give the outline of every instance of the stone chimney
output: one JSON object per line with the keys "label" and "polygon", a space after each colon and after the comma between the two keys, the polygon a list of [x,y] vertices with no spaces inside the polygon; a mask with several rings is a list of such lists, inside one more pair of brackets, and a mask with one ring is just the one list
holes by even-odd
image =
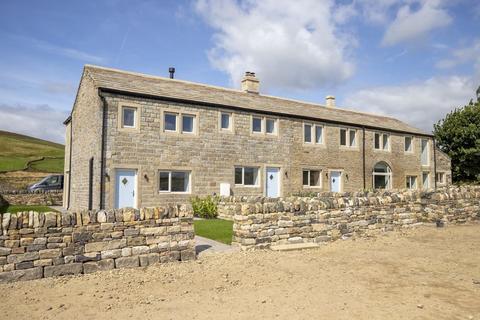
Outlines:
{"label": "stone chimney", "polygon": [[330,95],[326,97],[326,107],[333,108],[335,107],[335,97]]}
{"label": "stone chimney", "polygon": [[241,87],[244,92],[259,94],[259,81],[256,77],[254,72],[246,72],[241,82]]}

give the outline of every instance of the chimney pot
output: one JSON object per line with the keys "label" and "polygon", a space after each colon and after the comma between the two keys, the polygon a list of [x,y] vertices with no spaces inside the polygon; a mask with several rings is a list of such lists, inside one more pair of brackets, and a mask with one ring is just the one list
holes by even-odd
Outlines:
{"label": "chimney pot", "polygon": [[335,97],[331,95],[330,95],[326,97],[326,107],[334,108],[335,106]]}
{"label": "chimney pot", "polygon": [[244,76],[241,82],[241,87],[244,92],[259,94],[259,81],[256,77],[254,72],[247,71]]}
{"label": "chimney pot", "polygon": [[174,79],[175,68],[174,67],[170,67],[169,69],[170,79]]}

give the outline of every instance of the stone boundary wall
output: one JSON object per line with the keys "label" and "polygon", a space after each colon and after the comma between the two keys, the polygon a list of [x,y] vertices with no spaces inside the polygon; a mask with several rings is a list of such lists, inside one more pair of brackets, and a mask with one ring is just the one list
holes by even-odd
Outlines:
{"label": "stone boundary wall", "polygon": [[150,208],[109,210],[105,211],[86,211],[71,213],[48,212],[44,213],[34,212],[4,213],[0,215],[0,283],[21,280],[28,280],[56,276],[86,273],[117,268],[147,266],[153,263],[195,259],[195,248],[193,222],[193,213],[190,206],[183,205]]}
{"label": "stone boundary wall", "polygon": [[0,192],[0,206],[2,201],[6,204],[15,205],[32,205],[55,206],[61,206],[63,198],[63,190],[41,191],[37,191],[31,192],[24,190],[17,191],[6,191]]}
{"label": "stone boundary wall", "polygon": [[375,233],[425,224],[433,224],[462,223],[480,220],[480,185],[471,187],[447,188],[433,192],[422,192],[384,193],[373,196],[335,197],[304,198],[296,197],[275,200],[262,198],[224,199],[220,206],[227,206],[229,211],[233,213],[233,243],[240,245],[242,249],[269,248],[273,245],[279,245],[301,243],[323,243],[353,236],[367,236]]}

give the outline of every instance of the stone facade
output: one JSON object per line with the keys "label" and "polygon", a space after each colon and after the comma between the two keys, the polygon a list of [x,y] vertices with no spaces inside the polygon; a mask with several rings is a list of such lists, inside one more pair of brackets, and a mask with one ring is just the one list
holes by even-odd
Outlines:
{"label": "stone facade", "polygon": [[[405,188],[407,176],[416,176],[418,189],[423,173],[429,173],[429,189],[435,186],[435,163],[432,136],[413,133],[366,128],[360,124],[345,126],[322,120],[314,121],[291,116],[272,115],[262,111],[231,109],[197,103],[170,102],[159,99],[107,92],[102,94],[105,104],[99,99],[98,91],[85,71],[71,120],[72,130],[71,190],[70,209],[85,209],[88,205],[88,165],[89,159],[94,158],[93,179],[93,208],[99,208],[100,204],[101,126],[102,116],[101,108],[105,109],[104,178],[102,200],[105,208],[114,208],[116,196],[115,172],[119,169],[136,169],[137,178],[136,207],[151,206],[167,202],[185,203],[192,195],[220,194],[220,183],[229,183],[232,195],[255,196],[266,194],[267,167],[279,168],[279,195],[283,197],[300,192],[318,192],[330,190],[330,175],[333,170],[341,172],[341,191],[352,191],[373,188],[373,167],[380,162],[387,163],[392,170],[391,187],[397,189]],[[190,172],[190,191],[185,193],[159,192],[159,170],[181,170]],[[164,130],[163,116],[165,112],[195,115],[195,134],[172,133]],[[235,185],[233,169],[237,166],[258,167],[258,182],[256,186]],[[305,122],[323,125],[323,144],[308,144],[303,142]],[[276,134],[252,133],[252,116],[277,120]],[[135,128],[126,130],[120,126],[120,113],[123,106],[135,108],[137,116]],[[302,173],[305,169],[320,170],[320,184],[314,187],[303,186]],[[356,129],[356,139],[353,147],[340,147],[340,129]],[[374,151],[374,133],[389,134],[390,140],[388,151]],[[232,130],[220,130],[220,112],[226,112],[232,115]],[[422,139],[428,139],[428,165],[421,166],[420,144]],[[404,152],[405,136],[413,137],[413,152]],[[450,165],[448,161],[438,161],[437,167],[450,176]],[[389,118],[385,118],[386,123],[398,123]]]}
{"label": "stone facade", "polygon": [[20,191],[14,191],[2,192],[0,195],[0,205],[2,205],[2,200],[5,205],[31,205],[54,206],[62,206],[63,191],[40,191],[30,192],[22,190]]}
{"label": "stone facade", "polygon": [[314,243],[319,244],[355,236],[368,236],[376,233],[425,224],[441,225],[480,221],[480,186],[457,188],[445,188],[432,192],[410,191],[391,193],[363,193],[328,195],[322,195],[316,198],[307,198],[293,197],[282,200],[263,198],[252,198],[246,197],[225,199],[219,206],[224,211],[223,215],[230,215],[234,222],[234,237],[233,242],[245,249],[258,249],[269,248],[275,245],[283,245],[303,243]]}
{"label": "stone facade", "polygon": [[6,213],[0,214],[0,282],[36,279],[46,277],[95,272],[99,270],[144,266],[159,262],[164,262],[195,259],[195,251],[192,209],[188,206],[167,206],[151,208],[98,211],[84,211],[73,213],[62,213],[50,212],[44,213],[34,212]]}

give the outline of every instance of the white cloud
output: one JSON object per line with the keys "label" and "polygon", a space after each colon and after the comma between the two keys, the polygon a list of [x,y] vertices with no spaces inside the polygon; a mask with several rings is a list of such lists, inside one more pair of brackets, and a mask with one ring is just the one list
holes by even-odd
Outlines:
{"label": "white cloud", "polygon": [[464,47],[457,49],[452,49],[450,58],[443,59],[437,62],[436,66],[439,68],[452,68],[464,64],[473,62],[474,66],[478,73],[480,73],[480,37],[468,44]]}
{"label": "white cloud", "polygon": [[[333,1],[325,1],[305,0],[280,2],[276,0],[255,1],[251,0],[236,1],[232,0],[226,1],[198,0],[195,9],[215,31],[213,39],[214,47],[209,52],[209,59],[214,67],[229,74],[233,85],[238,86],[245,71],[255,71],[262,82],[262,87],[269,86],[279,88],[302,89],[337,84],[349,78],[353,73],[354,67],[347,54],[354,41],[339,31],[332,15],[334,5]],[[343,13],[344,18],[349,13]]]}
{"label": "white cloud", "polygon": [[64,144],[65,129],[63,123],[63,121],[68,117],[68,112],[56,110],[47,105],[40,105],[32,106],[19,104],[15,105],[0,104],[0,130],[13,132],[35,137]]}
{"label": "white cloud", "polygon": [[388,22],[390,17],[390,11],[393,6],[397,5],[403,1],[401,0],[381,0],[383,1],[375,0],[357,0],[356,2],[362,14],[366,21],[375,24],[384,24]]}
{"label": "white cloud", "polygon": [[412,4],[404,4],[398,11],[395,19],[387,28],[382,41],[382,45],[387,46],[395,45],[399,43],[412,41],[420,39],[424,37],[431,31],[435,29],[448,26],[452,21],[452,19],[446,10],[441,7],[440,1],[436,0],[425,0],[417,5],[421,6],[417,11],[412,10]]}
{"label": "white cloud", "polygon": [[465,105],[474,97],[478,79],[471,77],[451,76],[449,77],[434,77],[422,82],[407,85],[389,86],[369,88],[355,92],[347,96],[344,104],[352,107],[356,109],[394,117],[427,132],[431,132],[435,123],[456,107],[460,107]]}

